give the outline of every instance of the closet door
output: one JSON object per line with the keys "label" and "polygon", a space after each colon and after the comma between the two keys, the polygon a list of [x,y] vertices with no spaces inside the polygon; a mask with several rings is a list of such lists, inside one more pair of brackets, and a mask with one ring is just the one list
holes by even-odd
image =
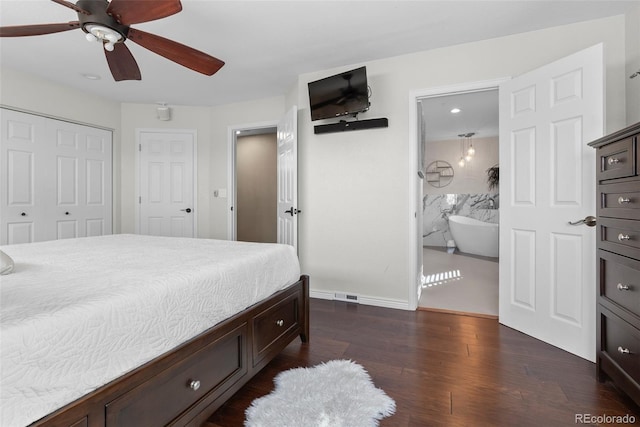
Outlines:
{"label": "closet door", "polygon": [[52,224],[53,239],[57,239],[111,234],[112,213],[111,208],[111,132],[103,130],[66,122],[51,120],[47,124],[48,144],[47,149],[52,151],[50,157],[55,158],[55,164],[52,168],[53,175],[54,192]]}
{"label": "closet door", "polygon": [[[30,115],[0,108],[2,134],[0,141],[0,168],[2,172],[0,190],[1,203],[0,208],[0,244],[9,244],[48,240],[47,222],[51,215],[52,202],[48,188],[38,188],[37,182],[41,181],[36,175],[41,176],[48,168],[48,159],[44,149],[46,137],[46,118]],[[43,180],[42,187],[48,186],[50,182]]]}
{"label": "closet door", "polygon": [[0,244],[10,244],[108,234],[112,232],[112,165],[111,155],[112,135],[109,131],[9,110],[1,109],[2,135],[0,142],[0,163],[2,170],[2,182],[0,186]]}

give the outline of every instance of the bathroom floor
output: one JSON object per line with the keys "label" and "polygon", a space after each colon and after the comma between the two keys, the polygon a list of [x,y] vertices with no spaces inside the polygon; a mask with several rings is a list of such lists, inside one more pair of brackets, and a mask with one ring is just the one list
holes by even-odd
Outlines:
{"label": "bathroom floor", "polygon": [[432,247],[423,247],[424,274],[426,279],[418,305],[420,309],[465,313],[497,318],[498,314],[498,271],[499,265],[496,259],[461,254],[457,252],[450,254],[446,252],[446,248]]}

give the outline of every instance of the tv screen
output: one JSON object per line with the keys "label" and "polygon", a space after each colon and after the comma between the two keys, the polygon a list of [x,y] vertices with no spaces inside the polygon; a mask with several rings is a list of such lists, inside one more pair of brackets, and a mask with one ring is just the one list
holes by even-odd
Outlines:
{"label": "tv screen", "polygon": [[311,117],[312,121],[354,114],[368,110],[370,105],[369,101],[366,71],[366,67],[361,67],[356,69],[309,83],[308,86],[310,103]]}

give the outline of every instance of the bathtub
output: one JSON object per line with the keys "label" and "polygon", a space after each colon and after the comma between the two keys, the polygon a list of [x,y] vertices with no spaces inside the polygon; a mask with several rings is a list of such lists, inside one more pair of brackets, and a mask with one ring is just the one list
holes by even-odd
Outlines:
{"label": "bathtub", "polygon": [[484,222],[468,217],[453,215],[448,218],[450,231],[458,249],[460,252],[489,257],[499,257],[499,225],[497,224]]}

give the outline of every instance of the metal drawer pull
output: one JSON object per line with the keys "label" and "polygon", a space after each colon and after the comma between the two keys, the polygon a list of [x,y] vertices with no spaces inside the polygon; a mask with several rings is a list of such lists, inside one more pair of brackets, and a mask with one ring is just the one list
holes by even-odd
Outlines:
{"label": "metal drawer pull", "polygon": [[621,196],[617,199],[617,200],[620,205],[627,203],[630,203],[630,199],[629,198],[625,198]]}
{"label": "metal drawer pull", "polygon": [[280,319],[281,320],[277,320],[276,323],[278,326],[282,327],[284,325],[284,321]]}
{"label": "metal drawer pull", "polygon": [[630,240],[630,236],[629,235],[625,235],[621,233],[618,236],[618,240],[622,242],[622,241],[629,240]]}
{"label": "metal drawer pull", "polygon": [[619,353],[624,354],[628,354],[630,353],[629,349],[625,348],[624,348],[621,346],[620,345],[617,349]]}
{"label": "metal drawer pull", "polygon": [[200,388],[201,384],[200,381],[196,380],[191,380],[189,384],[189,388],[194,391],[196,391]]}
{"label": "metal drawer pull", "polygon": [[620,291],[623,291],[630,290],[630,287],[627,285],[623,285],[622,283],[618,283],[617,285],[617,289]]}
{"label": "metal drawer pull", "polygon": [[608,163],[609,165],[613,165],[618,163],[621,161],[617,158],[612,157],[608,159]]}

